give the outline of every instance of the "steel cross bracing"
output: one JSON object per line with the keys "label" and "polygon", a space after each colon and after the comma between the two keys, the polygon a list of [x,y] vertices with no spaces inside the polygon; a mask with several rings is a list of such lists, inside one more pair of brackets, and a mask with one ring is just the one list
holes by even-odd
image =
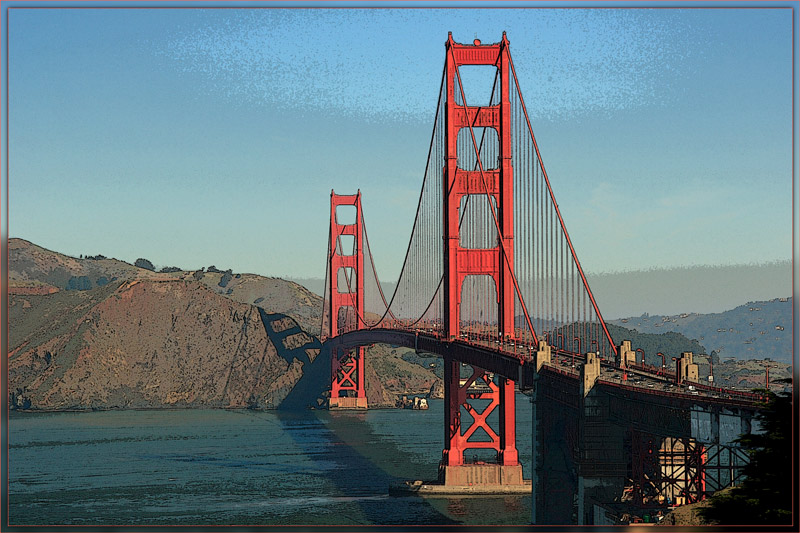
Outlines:
{"label": "steel cross bracing", "polygon": [[[552,348],[551,375],[561,374],[572,381],[588,352],[598,353],[604,368],[620,367],[619,351],[606,326],[571,241],[541,157],[504,32],[501,42],[490,44],[459,44],[449,34],[433,129],[417,209],[399,278],[388,300],[375,269],[359,195],[331,195],[331,213],[322,337],[333,339],[371,339],[355,348],[333,343],[331,390],[332,405],[366,407],[363,345],[383,341],[420,348],[423,343],[446,358],[445,444],[442,465],[463,466],[465,449],[493,448],[501,465],[518,465],[514,431],[514,382],[525,366],[531,367],[541,339]],[[476,97],[463,82],[462,69],[489,68],[493,75],[492,92]],[[468,361],[473,369],[466,381],[485,380],[488,370],[496,373],[488,390],[479,395],[490,402],[485,409],[478,409],[469,402],[477,397],[462,380],[460,362]],[[353,224],[337,222],[336,208],[345,205],[357,208]],[[500,409],[500,428],[490,428],[485,420],[494,409]],[[725,394],[721,401],[752,403],[753,399]],[[343,251],[342,237],[352,237],[351,254]],[[700,391],[717,399],[719,389]],[[623,382],[611,385],[625,389],[631,384]],[[648,374],[648,368],[636,368],[640,374]],[[649,379],[670,379],[653,374]]]}

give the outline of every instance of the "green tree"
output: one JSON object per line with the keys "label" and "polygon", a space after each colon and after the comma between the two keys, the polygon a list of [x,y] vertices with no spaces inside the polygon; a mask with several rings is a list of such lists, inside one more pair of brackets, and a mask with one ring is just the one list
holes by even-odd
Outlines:
{"label": "green tree", "polygon": [[720,524],[758,524],[787,525],[792,523],[792,477],[797,474],[792,469],[792,412],[791,395],[787,393],[776,394],[764,391],[768,397],[764,409],[756,415],[762,431],[741,436],[737,441],[747,451],[751,462],[743,469],[746,479],[738,486],[712,497],[708,507],[699,510],[703,520]]}
{"label": "green tree", "polygon": [[137,267],[145,269],[152,271],[156,271],[153,265],[149,260],[143,258],[139,258],[135,261],[134,265]]}

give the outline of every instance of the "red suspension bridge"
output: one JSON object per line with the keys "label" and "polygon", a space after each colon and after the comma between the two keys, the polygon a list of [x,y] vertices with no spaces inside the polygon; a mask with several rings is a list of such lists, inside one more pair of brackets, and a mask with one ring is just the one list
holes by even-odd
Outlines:
{"label": "red suspension bridge", "polygon": [[[364,345],[376,342],[399,344],[442,355],[445,361],[445,439],[440,474],[445,485],[464,485],[471,481],[507,484],[523,484],[515,441],[514,382],[560,358],[572,362],[564,372],[577,378],[596,368],[592,383],[600,376],[600,368],[625,369],[637,364],[629,343],[615,345],[590,288],[558,206],[534,133],[504,32],[501,42],[487,45],[477,40],[470,45],[456,43],[449,34],[436,112],[417,209],[401,273],[392,293],[384,292],[375,268],[361,206],[362,196],[332,194],[322,333],[331,348],[331,408],[366,408]],[[494,67],[494,83],[482,101],[467,101],[460,69],[475,66]],[[464,460],[464,451],[475,447],[497,451],[497,468],[477,474]],[[708,393],[709,400],[751,403],[751,398]],[[498,408],[499,429],[491,428],[486,417]],[[472,366],[471,374],[462,379],[462,362]],[[489,401],[481,411],[472,400]],[[684,375],[693,362],[683,360]],[[346,221],[345,208],[355,213]]]}

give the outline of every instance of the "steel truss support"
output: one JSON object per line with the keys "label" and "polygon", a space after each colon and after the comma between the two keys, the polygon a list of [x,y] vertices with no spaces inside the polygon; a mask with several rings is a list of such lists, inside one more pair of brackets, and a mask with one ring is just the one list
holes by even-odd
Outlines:
{"label": "steel truss support", "polygon": [[[461,364],[457,361],[448,358],[445,364],[446,409],[445,447],[441,464],[449,466],[459,466],[464,464],[464,452],[468,449],[496,449],[498,463],[502,465],[518,465],[518,453],[515,443],[515,415],[513,411],[514,382],[498,376],[499,383],[495,383],[494,376],[480,368],[472,367],[472,373],[469,378],[462,380],[459,373]],[[488,416],[498,408],[500,424],[497,431],[488,424]],[[489,400],[488,405],[481,410],[470,404],[467,400]],[[464,426],[461,414],[462,406],[472,418],[472,423]],[[488,435],[488,440],[478,440],[473,438],[477,434],[484,438]],[[509,404],[513,410],[508,412]]]}
{"label": "steel truss support", "polygon": [[[329,258],[330,269],[328,273],[330,302],[329,315],[329,331],[324,333],[331,337],[364,327],[362,319],[364,312],[364,265],[362,212],[360,191],[354,195],[338,195],[331,191],[330,245]],[[367,408],[364,373],[364,346],[355,349],[343,351],[334,348],[331,353],[331,395],[329,404],[330,408]],[[356,211],[354,223],[339,223],[336,210],[340,206],[354,206]],[[342,241],[341,236],[353,236],[354,245],[352,250],[345,250]]]}
{"label": "steel truss support", "polygon": [[711,445],[706,450],[703,467],[706,491],[708,495],[728,487],[738,485],[744,480],[744,468],[749,462],[749,455],[740,447],[720,445]]}
{"label": "steel truss support", "polygon": [[661,437],[633,430],[631,436],[633,499],[634,504],[649,507],[695,503],[705,498],[706,493],[704,463],[706,462],[706,448],[692,438],[681,438]]}
{"label": "steel truss support", "polygon": [[332,367],[331,372],[332,379],[331,388],[331,395],[329,404],[331,408],[367,408],[367,402],[365,388],[364,369],[365,365],[364,360],[365,347],[361,346],[350,350],[332,349],[331,358]]}
{"label": "steel truss support", "polygon": [[[471,377],[460,380],[461,362],[448,358],[445,362],[445,447],[440,465],[440,481],[446,485],[460,485],[523,484],[522,473],[515,442],[514,381],[498,376],[493,376],[482,368],[472,367]],[[467,464],[464,453],[469,449],[490,449],[496,451],[497,462],[493,464]],[[499,411],[499,426],[496,431],[488,422],[488,418],[495,410]],[[483,400],[489,403],[483,408],[470,404],[468,400]],[[470,424],[462,415],[462,408],[472,419]]]}

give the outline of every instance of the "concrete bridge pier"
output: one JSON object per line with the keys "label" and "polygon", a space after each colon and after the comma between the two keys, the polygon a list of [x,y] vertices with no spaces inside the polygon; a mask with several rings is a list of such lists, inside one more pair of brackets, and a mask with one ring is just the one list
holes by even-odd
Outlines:
{"label": "concrete bridge pier", "polygon": [[620,497],[623,491],[628,468],[628,459],[625,454],[624,440],[626,435],[623,427],[609,423],[611,406],[608,397],[593,386],[600,374],[600,360],[596,353],[588,353],[586,363],[581,369],[580,396],[580,406],[578,426],[578,440],[580,444],[577,462],[578,483],[577,492],[577,525],[591,524],[595,525],[610,524],[605,518],[605,512],[602,505]]}
{"label": "concrete bridge pier", "polygon": [[577,382],[572,378],[558,374],[552,374],[543,379],[540,373],[543,364],[549,364],[551,360],[550,347],[542,340],[535,355],[535,371],[531,383],[532,423],[532,523],[542,525],[570,525],[576,522],[575,496],[578,484],[574,459],[578,444],[577,440],[579,403]]}

